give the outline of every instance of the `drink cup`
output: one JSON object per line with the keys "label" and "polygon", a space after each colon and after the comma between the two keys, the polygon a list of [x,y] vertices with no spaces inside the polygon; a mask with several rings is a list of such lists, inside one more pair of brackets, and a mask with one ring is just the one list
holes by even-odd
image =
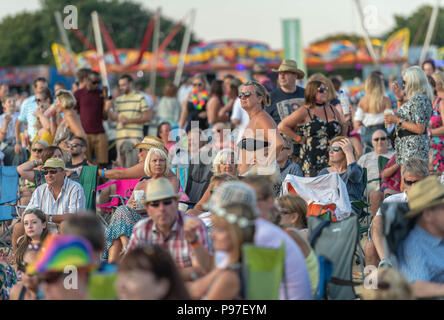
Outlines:
{"label": "drink cup", "polygon": [[[384,111],[384,115],[389,114],[394,115],[394,113],[392,109],[387,109]],[[388,125],[385,121],[385,128],[389,128],[391,126],[389,125]]]}
{"label": "drink cup", "polygon": [[53,116],[56,112],[56,108],[55,104],[53,104],[44,112],[44,116],[48,118]]}
{"label": "drink cup", "polygon": [[133,191],[135,202],[136,200],[137,206],[136,210],[142,210],[144,208],[141,202],[141,201],[145,200],[145,191],[143,190],[135,190]]}

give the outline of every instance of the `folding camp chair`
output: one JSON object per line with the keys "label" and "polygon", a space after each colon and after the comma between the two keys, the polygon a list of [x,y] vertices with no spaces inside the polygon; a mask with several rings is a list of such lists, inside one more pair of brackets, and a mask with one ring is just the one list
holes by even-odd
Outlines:
{"label": "folding camp chair", "polygon": [[19,181],[19,175],[15,166],[0,166],[0,223],[1,227],[0,244],[6,247],[10,250],[12,249],[11,241],[8,241],[8,237],[12,238],[12,230],[16,222],[10,223],[16,218],[21,216],[17,204],[19,197],[18,189]]}
{"label": "folding camp chair", "polygon": [[254,246],[256,245],[246,244],[242,247],[243,253],[243,285],[245,289],[245,298],[248,300],[277,300],[279,297],[279,290],[282,278],[285,277],[284,263],[285,255],[285,247],[283,243],[280,249],[276,249]]}
{"label": "folding camp chair", "polygon": [[83,188],[86,200],[85,208],[88,210],[94,211],[100,220],[104,223],[106,222],[101,215],[96,210],[96,201],[97,187],[97,183],[98,175],[97,177],[98,166],[83,166],[79,178],[79,183]]}

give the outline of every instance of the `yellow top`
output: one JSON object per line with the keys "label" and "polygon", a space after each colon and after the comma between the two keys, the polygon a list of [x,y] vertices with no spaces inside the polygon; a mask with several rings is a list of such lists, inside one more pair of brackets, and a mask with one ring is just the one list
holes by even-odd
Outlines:
{"label": "yellow top", "polygon": [[[142,94],[133,91],[126,95],[119,96],[115,101],[115,107],[119,115],[123,115],[128,119],[139,119],[142,117],[142,113],[149,110],[145,99]],[[135,124],[135,123],[123,125],[121,123],[117,123],[117,132],[116,139],[131,138],[143,138],[143,128],[144,124]]]}

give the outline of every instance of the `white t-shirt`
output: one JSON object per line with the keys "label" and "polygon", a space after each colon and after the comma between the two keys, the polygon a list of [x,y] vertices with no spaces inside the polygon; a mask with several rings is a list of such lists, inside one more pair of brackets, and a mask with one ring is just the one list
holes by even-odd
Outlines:
{"label": "white t-shirt", "polygon": [[250,120],[247,112],[242,108],[240,99],[238,98],[237,97],[234,103],[231,117],[231,121],[233,121],[233,119],[237,119],[241,122],[240,123],[236,128],[238,132],[237,136],[235,138],[235,142],[238,143],[241,139],[244,132],[248,125]]}
{"label": "white t-shirt", "polygon": [[[395,194],[390,196],[385,199],[384,199],[383,203],[402,202],[408,202],[406,191],[401,193]],[[382,214],[380,208],[379,208],[376,214],[376,216],[381,216]]]}
{"label": "white t-shirt", "polygon": [[355,121],[361,121],[364,126],[367,127],[375,125],[383,124],[384,122],[384,113],[373,114],[371,113],[365,113],[359,106],[355,114]]}
{"label": "white t-shirt", "polygon": [[[311,300],[312,298],[310,279],[304,256],[303,255],[299,247],[293,239],[280,228],[272,223],[261,218],[257,218],[255,221],[255,230],[254,243],[256,246],[272,248],[280,248],[283,241],[285,246],[285,266],[284,266],[286,282],[286,287],[288,295],[288,299],[293,300]],[[281,283],[279,295],[279,300],[284,300],[286,296],[285,293],[285,286]]]}

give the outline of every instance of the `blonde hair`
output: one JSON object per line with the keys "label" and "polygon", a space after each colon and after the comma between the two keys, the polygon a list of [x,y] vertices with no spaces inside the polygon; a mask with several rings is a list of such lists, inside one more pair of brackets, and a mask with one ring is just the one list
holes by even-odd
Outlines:
{"label": "blonde hair", "polygon": [[406,85],[405,90],[407,99],[409,99],[416,95],[421,94],[425,94],[432,102],[434,97],[432,89],[428,81],[427,77],[423,71],[419,66],[412,66],[403,71],[403,75],[405,79]]}
{"label": "blonde hair", "polygon": [[144,171],[147,176],[152,176],[152,173],[150,169],[150,164],[151,156],[154,154],[161,156],[166,161],[165,170],[163,174],[165,175],[170,171],[171,165],[169,159],[169,158],[166,153],[162,150],[157,148],[152,148],[148,151],[144,164]]}
{"label": "blonde hair", "polygon": [[212,168],[213,173],[218,174],[220,174],[221,173],[219,168],[221,164],[228,160],[232,154],[235,159],[235,154],[233,150],[228,148],[227,148],[219,151],[216,155],[213,161]]}
{"label": "blonde hair", "polygon": [[444,72],[442,71],[436,71],[432,74],[437,75],[440,80],[442,84],[443,87],[444,85]]}
{"label": "blonde hair", "polygon": [[57,91],[56,95],[56,99],[58,98],[63,108],[67,109],[71,109],[75,107],[76,103],[77,103],[75,98],[72,93],[69,90],[61,89]]}
{"label": "blonde hair", "polygon": [[310,77],[307,82],[314,81],[314,80],[322,82],[328,88],[327,95],[327,100],[330,101],[331,101],[337,98],[336,92],[335,91],[334,86],[331,80],[321,73],[316,73],[311,76]]}
{"label": "blonde hair", "polygon": [[239,92],[243,87],[250,86],[254,86],[256,95],[257,95],[263,98],[262,101],[262,107],[266,107],[270,106],[271,102],[271,98],[269,93],[267,89],[261,84],[256,81],[253,80],[243,83],[239,89]]}
{"label": "blonde hair", "polygon": [[375,270],[371,273],[370,277],[376,273],[376,277],[378,289],[364,289],[362,295],[365,300],[412,300],[414,299],[412,286],[400,272],[393,268],[382,268]]}
{"label": "blonde hair", "polygon": [[384,85],[382,80],[379,75],[374,74],[370,74],[370,76],[366,79],[365,84],[365,88],[366,94],[369,99],[368,109],[368,113],[374,114],[378,114],[384,112],[384,101],[383,97],[385,96],[385,90]]}

